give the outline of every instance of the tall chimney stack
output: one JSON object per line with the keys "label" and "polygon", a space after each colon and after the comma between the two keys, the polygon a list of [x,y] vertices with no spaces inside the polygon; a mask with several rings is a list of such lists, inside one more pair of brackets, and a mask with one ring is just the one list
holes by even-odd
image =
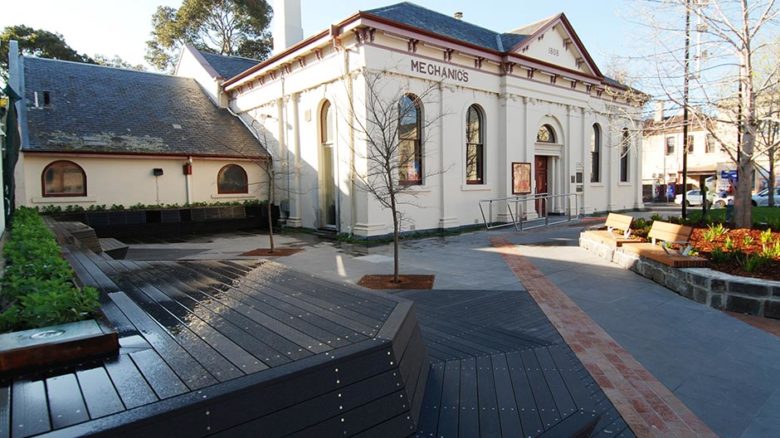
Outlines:
{"label": "tall chimney stack", "polygon": [[664,102],[662,101],[657,101],[655,107],[654,121],[659,122],[663,121],[664,117]]}
{"label": "tall chimney stack", "polygon": [[295,44],[303,40],[303,33],[301,21],[301,0],[274,0],[273,9],[273,54],[276,55]]}

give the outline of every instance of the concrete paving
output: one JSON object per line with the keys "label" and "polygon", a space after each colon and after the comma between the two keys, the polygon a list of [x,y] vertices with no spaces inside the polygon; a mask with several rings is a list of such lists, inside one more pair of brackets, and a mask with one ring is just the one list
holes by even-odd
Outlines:
{"label": "concrete paving", "polygon": [[[475,232],[452,237],[424,239],[402,243],[401,272],[409,274],[436,274],[434,289],[526,290],[489,242],[490,237],[501,237],[519,245],[520,251],[557,286],[719,435],[727,437],[777,436],[780,426],[780,338],[751,326],[724,313],[690,301],[651,281],[591,255],[576,245],[580,227],[561,226],[547,230],[539,229],[527,232]],[[306,234],[277,235],[277,246],[304,246],[305,251],[275,260],[288,266],[338,281],[355,283],[365,274],[392,274],[392,248],[390,244],[370,247],[321,241]],[[248,250],[267,246],[267,236],[246,234],[215,236],[185,243],[141,245],[132,245],[130,255],[135,251],[173,250],[170,255],[175,258],[230,258]]]}

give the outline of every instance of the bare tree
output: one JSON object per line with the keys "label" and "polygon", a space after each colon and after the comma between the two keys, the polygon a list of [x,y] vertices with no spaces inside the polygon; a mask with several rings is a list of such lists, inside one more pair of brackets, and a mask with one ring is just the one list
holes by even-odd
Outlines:
{"label": "bare tree", "polygon": [[[637,62],[650,62],[654,78],[647,77],[646,86],[653,87],[649,79],[653,79],[659,94],[681,109],[687,107],[691,116],[690,120],[704,126],[712,137],[735,158],[739,176],[735,197],[735,223],[739,228],[752,226],[751,199],[752,175],[756,157],[756,136],[759,123],[757,102],[766,91],[769,84],[755,76],[754,55],[767,44],[767,37],[776,27],[779,10],[775,0],[642,0],[648,6],[641,15],[641,22],[654,32],[653,36],[642,39],[653,41],[653,53],[632,59]],[[687,64],[683,50],[686,40],[692,42],[691,72],[686,73],[685,68]],[[687,73],[690,84],[690,98],[685,101],[682,90]],[[686,33],[684,24],[687,13],[695,23],[692,32]]]}
{"label": "bare tree", "polygon": [[758,77],[767,84],[766,89],[757,99],[758,118],[756,142],[758,153],[767,156],[767,187],[769,195],[767,204],[771,207],[775,206],[773,193],[775,189],[776,174],[775,165],[780,156],[780,39],[776,39],[767,52],[761,54],[757,67]]}
{"label": "bare tree", "polygon": [[425,166],[426,144],[432,127],[440,122],[444,115],[441,111],[424,111],[425,106],[432,110],[440,97],[443,85],[440,81],[432,83],[412,94],[399,85],[394,73],[387,71],[371,71],[364,68],[362,75],[365,86],[365,96],[350,96],[349,101],[350,114],[346,120],[361,145],[354,148],[355,161],[362,161],[361,165],[354,165],[352,172],[358,189],[367,192],[384,208],[390,210],[393,223],[393,247],[394,261],[393,282],[399,283],[399,246],[401,227],[405,219],[401,207],[405,205],[420,207],[415,201],[418,193],[418,187],[428,179],[445,171],[431,166]]}

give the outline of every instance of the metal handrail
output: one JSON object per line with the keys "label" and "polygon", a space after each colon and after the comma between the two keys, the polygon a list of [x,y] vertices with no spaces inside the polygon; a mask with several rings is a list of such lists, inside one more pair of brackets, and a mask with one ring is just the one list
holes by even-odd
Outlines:
{"label": "metal handrail", "polygon": [[[484,224],[488,230],[512,226],[518,231],[550,225],[550,206],[555,199],[564,199],[564,211],[567,222],[580,217],[579,204],[580,193],[572,193],[552,195],[547,193],[524,195],[480,200],[479,205]],[[544,220],[544,224],[537,224],[529,226],[524,226],[524,222],[531,222],[526,217],[526,203],[535,202],[541,201],[544,214],[535,220]],[[494,212],[497,208],[506,211],[509,221],[494,221]],[[572,200],[574,205],[574,216],[571,209]],[[560,223],[564,221],[557,221],[553,223]]]}

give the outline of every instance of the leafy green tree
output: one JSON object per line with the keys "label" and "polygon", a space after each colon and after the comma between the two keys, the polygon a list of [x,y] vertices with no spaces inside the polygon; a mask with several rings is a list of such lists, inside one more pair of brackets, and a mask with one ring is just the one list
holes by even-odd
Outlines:
{"label": "leafy green tree", "polygon": [[151,64],[161,70],[171,70],[181,47],[188,42],[200,50],[204,50],[226,55],[235,55],[258,59],[265,59],[271,51],[271,36],[268,30],[272,15],[271,7],[263,0],[184,0],[179,9],[160,5],[152,17],[153,30],[151,40],[147,41],[147,51],[145,59]]}
{"label": "leafy green tree", "polygon": [[40,29],[36,29],[23,25],[6,26],[0,34],[0,77],[5,81],[8,75],[8,44],[10,40],[14,40],[18,41],[21,52],[26,55],[72,61],[91,63],[95,63],[92,58],[84,54],[79,53],[68,45],[61,34],[55,33]]}
{"label": "leafy green tree", "polygon": [[110,58],[108,56],[97,54],[94,58],[95,63],[100,65],[117,68],[127,69],[140,71],[144,71],[147,69],[141,64],[134,65],[126,61],[117,55]]}

